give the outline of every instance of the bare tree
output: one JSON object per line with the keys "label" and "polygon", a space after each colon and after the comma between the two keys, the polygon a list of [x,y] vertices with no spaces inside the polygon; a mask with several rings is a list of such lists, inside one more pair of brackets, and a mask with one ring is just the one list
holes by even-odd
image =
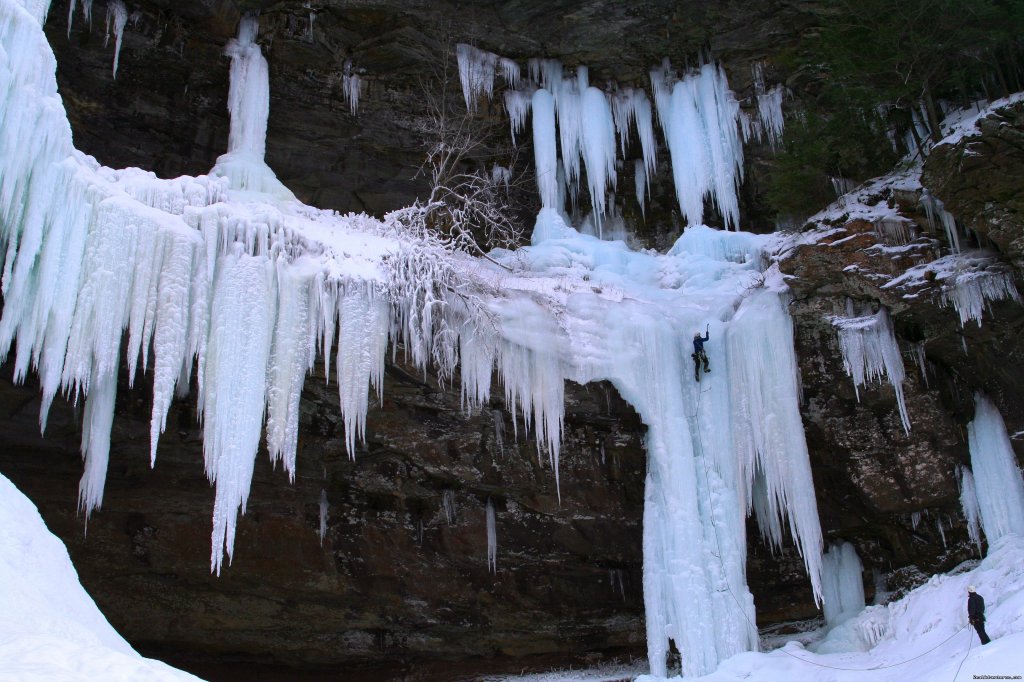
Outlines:
{"label": "bare tree", "polygon": [[450,31],[446,31],[441,58],[436,64],[433,77],[420,83],[429,113],[425,157],[417,175],[426,179],[431,189],[427,202],[428,220],[432,227],[449,236],[461,247],[486,256],[486,247],[514,247],[522,242],[524,231],[523,209],[531,208],[526,197],[531,178],[521,162],[518,148],[510,146],[502,121],[496,116],[468,112],[462,103],[454,45]]}

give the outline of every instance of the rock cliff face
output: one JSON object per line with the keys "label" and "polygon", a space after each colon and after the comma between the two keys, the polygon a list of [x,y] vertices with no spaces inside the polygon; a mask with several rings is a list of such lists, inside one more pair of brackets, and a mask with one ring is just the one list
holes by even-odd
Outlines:
{"label": "rock cliff face", "polygon": [[[104,507],[85,525],[76,512],[81,410],[65,403],[55,406],[45,440],[37,435],[38,387],[11,385],[11,367],[0,368],[0,469],[35,501],[48,524],[67,544],[84,584],[115,626],[138,648],[215,679],[245,678],[258,665],[263,679],[368,679],[433,679],[644,654],[640,548],[645,460],[642,423],[608,386],[570,387],[558,501],[552,474],[528,437],[515,437],[511,416],[499,399],[479,414],[463,414],[457,394],[397,363],[388,366],[381,407],[371,409],[367,444],[351,463],[344,451],[335,388],[311,377],[304,392],[297,476],[292,484],[259,458],[246,516],[240,518],[234,563],[217,578],[207,572],[212,495],[203,472],[201,435],[190,400],[175,403],[154,471],[148,470],[148,391],[120,387]],[[261,9],[261,39],[270,62],[272,98],[267,161],[302,200],[322,206],[379,213],[408,203],[424,191],[416,175],[430,131],[424,88],[435,88],[443,53],[462,40],[519,59],[543,55],[591,66],[591,79],[644,83],[647,68],[667,55],[680,62],[705,46],[726,63],[734,89],[749,95],[749,62],[777,55],[817,15],[819,3],[783,0],[768,3],[714,2],[507,1],[492,3],[356,0],[304,3],[146,0],[132,4],[116,81],[111,78],[112,46],[104,46],[103,3],[96,3],[91,29],[79,12],[68,37],[66,6],[54,6],[46,29],[57,54],[60,86],[79,147],[112,166],[138,165],[164,176],[206,172],[227,145],[227,59],[221,55],[242,11]],[[992,396],[1012,433],[1024,431],[1024,311],[1015,301],[996,303],[977,327],[938,302],[939,283],[923,277],[912,288],[885,286],[908,268],[936,258],[936,242],[926,235],[894,257],[872,224],[839,216],[830,235],[804,240],[779,263],[789,279],[803,391],[803,412],[826,539],[853,541],[870,572],[943,571],[972,556],[958,505],[957,466],[968,463],[966,428],[977,388]],[[924,166],[924,182],[957,218],[1000,248],[1014,268],[1022,267],[1022,109],[1019,104],[982,125],[981,135],[935,149]],[[912,429],[904,432],[889,384],[852,390],[829,316],[844,313],[848,300],[889,309],[908,372],[904,388]],[[816,614],[801,561],[791,547],[774,554],[761,546],[751,526],[748,575],[762,625]],[[648,241],[656,244],[674,229],[672,195],[657,184]],[[762,226],[756,179],[764,158],[754,151],[744,192],[744,225]],[[356,116],[344,101],[340,77],[349,59],[367,83]],[[916,194],[894,191],[878,198],[928,230]],[[488,571],[485,510],[489,499],[496,513],[497,572]],[[321,495],[328,503],[326,535],[319,539]],[[507,136],[498,108],[481,114]]]}
{"label": "rock cliff face", "polygon": [[[403,678],[451,680],[451,673],[570,660],[642,653],[641,519],[645,465],[641,426],[632,410],[606,385],[581,387],[569,392],[560,502],[546,458],[538,459],[534,441],[517,436],[501,401],[471,416],[461,410],[457,391],[444,391],[398,365],[388,366],[383,405],[369,412],[367,443],[351,462],[344,451],[336,389],[312,378],[303,396],[299,464],[294,484],[261,457],[235,547],[234,563],[218,577],[209,574],[208,558],[212,494],[203,472],[201,435],[189,400],[176,404],[154,471],[147,464],[149,406],[139,393],[122,386],[104,505],[87,523],[76,514],[78,412],[64,403],[52,416],[46,439],[37,436],[38,387],[3,384],[3,444],[0,469],[35,501],[51,529],[65,540],[84,584],[110,619],[140,649],[218,679],[245,678],[250,665],[310,674],[322,669],[332,679]],[[497,571],[488,570],[485,508],[490,500],[496,517]],[[328,502],[324,541],[319,539],[321,495]]]}

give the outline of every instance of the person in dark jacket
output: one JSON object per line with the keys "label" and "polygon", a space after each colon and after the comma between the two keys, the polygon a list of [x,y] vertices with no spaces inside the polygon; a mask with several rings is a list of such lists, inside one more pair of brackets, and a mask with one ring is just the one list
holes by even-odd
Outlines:
{"label": "person in dark jacket", "polygon": [[983,597],[977,593],[973,584],[967,587],[968,595],[967,603],[968,619],[971,625],[972,624],[978,635],[983,646],[991,641],[985,630],[985,606]]}
{"label": "person in dark jacket", "polygon": [[693,340],[693,345],[694,351],[692,355],[695,365],[695,379],[700,382],[700,366],[703,361],[704,373],[710,372],[709,363],[709,359],[703,346],[704,342],[709,341],[709,324],[703,337],[697,331],[694,335]]}

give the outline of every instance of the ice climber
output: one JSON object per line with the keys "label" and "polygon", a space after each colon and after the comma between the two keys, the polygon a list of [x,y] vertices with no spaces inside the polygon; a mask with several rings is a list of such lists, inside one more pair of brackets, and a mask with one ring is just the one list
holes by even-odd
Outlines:
{"label": "ice climber", "polygon": [[709,360],[703,346],[704,342],[709,341],[709,324],[704,336],[700,335],[699,331],[694,334],[693,341],[693,345],[694,351],[692,355],[694,362],[694,373],[696,381],[700,382],[700,366],[702,361],[705,374],[710,371],[709,364]]}
{"label": "ice climber", "polygon": [[974,585],[970,585],[966,588],[968,593],[967,606],[969,623],[972,624],[978,635],[983,646],[991,641],[985,630],[985,606],[983,597],[977,593]]}

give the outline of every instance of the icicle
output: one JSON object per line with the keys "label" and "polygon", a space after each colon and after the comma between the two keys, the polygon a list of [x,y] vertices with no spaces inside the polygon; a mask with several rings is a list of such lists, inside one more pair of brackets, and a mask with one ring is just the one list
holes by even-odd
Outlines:
{"label": "icicle", "polygon": [[962,328],[967,322],[973,320],[980,326],[982,317],[988,301],[1009,300],[1021,303],[1021,298],[1015,286],[1013,273],[997,265],[993,267],[957,273],[944,281],[939,303],[944,306],[953,305],[959,316]]}
{"label": "icicle", "polygon": [[290,482],[294,482],[299,425],[299,407],[305,375],[314,360],[316,331],[315,300],[311,285],[317,270],[313,263],[288,264],[280,257],[276,264],[279,310],[274,330],[267,375],[267,407],[266,440],[271,462],[282,462]]}
{"label": "icicle", "polygon": [[499,58],[499,66],[506,83],[510,89],[514,89],[518,87],[520,78],[520,68],[518,63],[513,60],[505,58]]}
{"label": "icicle", "polygon": [[777,148],[782,139],[784,127],[784,121],[782,106],[785,90],[784,86],[777,84],[774,88],[757,96],[758,114],[761,132],[768,138],[769,143],[773,149]]}
{"label": "icicle", "polygon": [[636,159],[634,165],[634,174],[636,198],[641,209],[642,215],[645,219],[645,207],[646,209],[645,193],[648,182],[645,165],[643,159]]}
{"label": "icicle", "polygon": [[537,179],[542,207],[552,208],[558,205],[558,192],[557,173],[558,165],[555,138],[556,133],[554,100],[550,92],[544,89],[539,89],[534,94],[532,100],[534,153]]}
{"label": "icicle", "polygon": [[501,410],[497,409],[491,410],[492,416],[492,423],[495,441],[500,455],[504,456],[504,416]]}
{"label": "icicle", "polygon": [[369,292],[356,292],[343,295],[338,302],[338,342],[337,375],[341,411],[345,428],[346,451],[354,460],[357,440],[365,440],[366,419],[369,403],[369,391],[371,384],[379,393],[382,385],[384,364],[391,319],[386,303]]}
{"label": "icicle", "polygon": [[128,15],[127,10],[122,0],[109,0],[107,10],[106,22],[107,26],[106,30],[107,34],[104,45],[105,47],[109,38],[112,29],[115,37],[115,51],[113,63],[113,77],[116,79],[124,29],[128,19]]}
{"label": "icicle", "polygon": [[[956,222],[954,216],[946,210],[942,201],[935,197],[925,188],[921,194],[920,201],[925,209],[927,218],[930,227],[933,232],[937,221],[943,226],[949,247],[954,254],[959,254],[961,250]],[[922,139],[928,138],[927,134]]]}
{"label": "icicle", "polygon": [[635,90],[633,103],[634,117],[641,146],[642,154],[649,191],[650,179],[656,172],[656,151],[657,147],[654,135],[653,118],[650,102],[643,91]]}
{"label": "icicle", "polygon": [[858,614],[865,607],[865,600],[862,575],[863,569],[861,562],[853,545],[846,541],[833,546],[824,556],[822,567],[823,607],[826,624],[830,627],[834,627]]}
{"label": "icicle", "polygon": [[153,342],[155,359],[153,381],[153,400],[150,435],[151,439],[151,466],[155,464],[158,440],[166,426],[166,417],[176,384],[191,363],[194,352],[190,353],[189,341],[190,321],[190,299],[194,291],[203,291],[205,287],[195,287],[195,276],[202,276],[205,283],[205,273],[202,269],[197,240],[190,240],[177,235],[166,243],[156,310],[156,323]]}
{"label": "icicle", "polygon": [[921,341],[911,346],[911,352],[917,361],[919,370],[926,389],[929,388],[925,342]]}
{"label": "icicle", "polygon": [[362,87],[362,81],[360,76],[355,70],[350,59],[345,61],[342,78],[343,99],[349,104],[349,108],[351,116],[356,116],[358,112],[360,98]]}
{"label": "icicle", "polygon": [[581,176],[580,163],[583,151],[582,146],[583,127],[581,94],[574,80],[560,81],[558,89],[552,91],[555,103],[557,115],[560,157],[565,175],[566,182],[573,196],[577,193]]}
{"label": "icicle", "polygon": [[211,570],[219,575],[225,549],[230,560],[233,553],[236,523],[239,510],[244,514],[264,418],[267,368],[273,339],[273,329],[277,304],[274,288],[274,267],[269,259],[242,254],[238,244],[218,260],[216,281],[213,292],[203,394],[204,450],[206,472],[211,482],[216,484],[213,520]]}
{"label": "icicle", "polygon": [[[776,544],[781,545],[782,518],[786,519],[796,544],[804,560],[816,600],[822,595],[821,576],[822,539],[813,482],[798,400],[798,371],[793,342],[792,323],[777,292],[765,290],[748,297],[735,317],[727,339],[730,393],[736,412],[732,418],[732,434],[747,492],[748,510],[754,497],[753,488],[759,470],[763,476],[765,507],[757,515],[763,531],[770,528]],[[771,520],[763,526],[766,517]]]}
{"label": "icicle", "polygon": [[107,370],[95,369],[83,416],[82,439],[82,452],[85,463],[85,470],[79,486],[79,508],[88,519],[93,510],[101,506],[109,458],[110,438],[115,405],[118,366],[115,361],[115,365]]}
{"label": "icicle", "polygon": [[495,511],[491,499],[488,497],[486,505],[486,523],[487,545],[487,562],[488,568],[491,573],[496,573],[496,559],[497,551]]}
{"label": "icicle", "polygon": [[67,18],[67,35],[69,39],[72,28],[74,15],[77,4],[77,0],[69,0],[69,4]]}
{"label": "icicle", "polygon": [[961,471],[960,488],[960,498],[962,510],[967,526],[969,539],[977,549],[980,556],[982,552],[981,539],[981,512],[977,495],[975,482],[973,474],[969,468],[963,467]]}
{"label": "icicle", "polygon": [[454,491],[450,489],[445,489],[442,494],[442,507],[448,527],[454,524],[456,516],[456,507]]}
{"label": "icicle", "polygon": [[[615,157],[616,153],[614,124],[612,118],[612,113],[604,93],[594,87],[588,87],[582,94],[580,108],[581,128],[580,143],[583,159],[586,167],[591,203],[600,236],[602,219],[607,212],[606,192],[608,188],[614,189],[616,185]],[[565,151],[563,147],[563,161],[565,158]],[[560,124],[564,123],[560,118]]]}
{"label": "icicle", "polygon": [[903,387],[905,372],[901,354],[891,324],[887,310],[882,306],[877,313],[854,317],[833,317],[831,321],[838,334],[845,369],[854,382],[855,390],[859,401],[859,387],[871,381],[880,381],[884,374],[894,388],[901,420],[905,431],[909,434],[910,422],[906,409]]}
{"label": "icicle", "polygon": [[319,500],[319,525],[318,534],[321,548],[323,546],[323,542],[327,532],[327,526],[329,507],[328,497],[325,489],[322,489]]}
{"label": "icicle", "polygon": [[493,94],[494,80],[499,56],[464,43],[459,43],[456,48],[461,83],[466,105],[468,111],[473,112],[477,111],[477,103],[479,96],[485,93],[489,100]]}
{"label": "icicle", "polygon": [[905,245],[909,243],[917,237],[914,225],[911,221],[899,218],[881,218],[874,221],[874,225],[876,236],[882,241],[888,245],[892,246]]}
{"label": "icicle", "polygon": [[513,144],[516,144],[516,136],[525,128],[526,122],[532,103],[533,92],[528,90],[510,90],[505,90],[504,97],[504,103],[510,119],[511,133]]}
{"label": "icicle", "polygon": [[990,546],[1006,535],[1013,533],[1024,536],[1024,482],[1002,418],[995,406],[983,393],[975,393],[975,416],[968,426],[968,439],[977,500],[983,530]]}

